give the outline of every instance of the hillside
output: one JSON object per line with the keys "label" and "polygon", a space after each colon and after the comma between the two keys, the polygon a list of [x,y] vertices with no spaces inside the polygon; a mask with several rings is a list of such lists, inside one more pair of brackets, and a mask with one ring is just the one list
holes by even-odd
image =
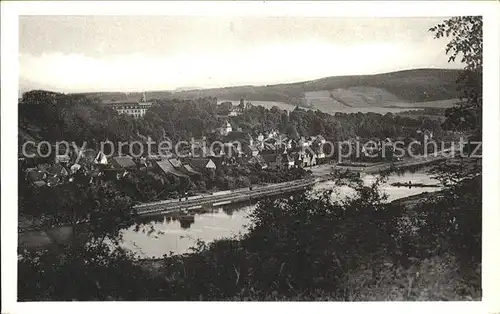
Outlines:
{"label": "hillside", "polygon": [[[457,101],[456,80],[461,70],[441,69],[417,69],[372,75],[337,76],[302,82],[261,86],[240,86],[206,89],[167,91],[147,91],[147,99],[158,99],[216,97],[220,100],[226,100],[237,101],[242,98],[257,104],[267,107],[277,105],[283,109],[290,109],[298,105],[330,113],[339,112],[359,112],[373,111],[380,112],[404,110],[410,108],[447,108],[454,105]],[[138,100],[142,97],[142,93],[100,92],[78,94],[98,98],[105,101],[110,100]]]}
{"label": "hillside", "polygon": [[220,99],[235,100],[242,98],[257,101],[270,101],[283,102],[295,105],[311,106],[320,108],[326,105],[361,108],[374,107],[414,107],[408,104],[424,102],[429,102],[453,99],[457,99],[456,80],[461,70],[435,69],[419,69],[372,75],[342,76],[328,77],[310,81],[294,83],[262,86],[241,86],[211,89],[185,91],[172,94],[179,98],[189,97],[212,96]]}

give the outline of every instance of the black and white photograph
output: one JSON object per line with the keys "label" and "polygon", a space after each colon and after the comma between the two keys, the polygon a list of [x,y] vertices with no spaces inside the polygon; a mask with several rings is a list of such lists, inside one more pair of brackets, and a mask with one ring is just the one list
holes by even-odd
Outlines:
{"label": "black and white photograph", "polygon": [[[17,91],[17,99],[2,100],[2,193],[2,221],[17,213],[17,221],[9,224],[17,236],[4,236],[15,242],[15,269],[2,269],[2,276],[12,276],[15,302],[27,304],[46,301],[250,301],[483,301],[495,291],[485,292],[485,280],[499,279],[484,272],[486,254],[494,254],[484,237],[486,219],[498,229],[498,130],[498,47],[486,45],[487,34],[498,34],[498,15],[480,13],[500,9],[498,2],[479,3],[470,14],[431,13],[424,15],[401,14],[346,16],[331,14],[280,14],[278,10],[266,11],[267,1],[236,5],[226,14],[151,13],[111,11],[96,14],[72,12],[31,14],[17,11],[13,60],[18,60],[13,92]],[[244,8],[265,11],[271,14],[248,14]],[[482,67],[497,76],[489,80]],[[483,176],[483,150],[485,157],[485,180]],[[487,33],[486,25],[497,27]]]}

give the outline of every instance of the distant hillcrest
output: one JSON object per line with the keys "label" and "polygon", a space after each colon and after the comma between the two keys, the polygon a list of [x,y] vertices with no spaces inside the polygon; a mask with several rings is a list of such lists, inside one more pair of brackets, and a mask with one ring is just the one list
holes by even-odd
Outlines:
{"label": "distant hillcrest", "polygon": [[361,99],[366,98],[366,106],[381,105],[377,100],[392,102],[411,103],[447,100],[458,98],[456,82],[461,70],[445,69],[415,69],[381,74],[369,75],[335,76],[301,82],[261,86],[241,86],[195,90],[176,93],[176,97],[193,97],[210,96],[228,100],[238,100],[242,98],[251,100],[283,102],[296,105],[307,105],[310,98],[320,91],[321,97],[329,95],[340,103],[344,102],[349,106],[349,101],[359,97],[352,106],[357,107],[363,106]]}
{"label": "distant hillcrest", "polygon": [[[215,97],[221,100],[230,100],[237,101],[243,98],[250,101],[282,102],[292,105],[299,105],[329,111],[324,109],[341,108],[401,107],[406,108],[412,107],[412,104],[421,103],[418,107],[448,107],[454,102],[442,102],[448,100],[456,100],[458,96],[456,81],[462,70],[446,69],[415,69],[372,75],[331,76],[319,79],[301,82],[260,86],[238,86],[218,88],[202,89],[187,86],[178,88],[173,91],[147,91],[148,99],[163,98],[184,98]],[[142,93],[97,92],[81,94],[106,100],[140,100]]]}
{"label": "distant hillcrest", "polygon": [[186,87],[181,87],[174,89],[173,93],[174,92],[181,92],[193,90],[198,90],[203,88],[199,87],[188,86]]}

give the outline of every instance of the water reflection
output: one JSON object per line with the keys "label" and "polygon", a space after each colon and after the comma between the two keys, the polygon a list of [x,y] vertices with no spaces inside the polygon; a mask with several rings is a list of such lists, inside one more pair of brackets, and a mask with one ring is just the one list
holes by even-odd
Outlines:
{"label": "water reflection", "polygon": [[204,208],[194,213],[172,213],[144,218],[135,226],[122,231],[123,239],[122,246],[133,251],[143,257],[160,257],[171,252],[177,254],[189,252],[189,249],[195,245],[198,239],[207,242],[211,242],[217,239],[235,236],[245,233],[250,222],[248,215],[254,208],[254,204],[247,203],[245,204],[238,204],[226,205],[222,207]]}
{"label": "water reflection", "polygon": [[[255,201],[251,203],[230,204],[217,207],[205,207],[186,212],[179,212],[142,218],[138,225],[122,231],[123,237],[123,247],[129,249],[143,257],[160,257],[171,252],[177,254],[189,252],[190,247],[194,246],[199,239],[208,243],[221,238],[236,236],[246,233],[251,222],[248,216],[255,207]],[[409,171],[402,173],[394,173],[388,176],[387,180],[381,187],[381,191],[388,195],[388,201],[417,194],[436,191],[439,187],[418,187],[392,186],[393,183],[410,181],[417,184],[436,184],[440,182],[427,173],[420,171]],[[335,189],[336,193],[331,196],[337,199],[353,194],[354,190],[345,186],[337,187],[333,181],[328,181],[316,185],[312,190],[317,191]],[[376,179],[377,175],[366,175],[362,177],[365,184],[373,183]]]}
{"label": "water reflection", "polygon": [[180,225],[182,229],[188,229],[190,228],[193,223],[194,225],[195,220],[195,216],[193,215],[191,216],[183,216],[179,217],[179,219]]}

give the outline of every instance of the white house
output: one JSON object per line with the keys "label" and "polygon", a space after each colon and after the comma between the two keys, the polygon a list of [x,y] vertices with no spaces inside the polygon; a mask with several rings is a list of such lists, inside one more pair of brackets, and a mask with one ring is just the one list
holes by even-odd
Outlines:
{"label": "white house", "polygon": [[226,136],[231,132],[233,131],[232,126],[229,121],[226,121],[223,125],[219,130],[220,134],[224,136]]}
{"label": "white house", "polygon": [[301,137],[298,143],[300,147],[308,147],[310,146],[310,142],[308,141],[303,137]]}
{"label": "white house", "polygon": [[100,151],[99,152],[94,160],[94,163],[97,164],[102,164],[104,165],[108,163],[106,155]]}
{"label": "white house", "polygon": [[278,136],[278,131],[276,130],[271,130],[269,133],[268,138],[274,138]]}

